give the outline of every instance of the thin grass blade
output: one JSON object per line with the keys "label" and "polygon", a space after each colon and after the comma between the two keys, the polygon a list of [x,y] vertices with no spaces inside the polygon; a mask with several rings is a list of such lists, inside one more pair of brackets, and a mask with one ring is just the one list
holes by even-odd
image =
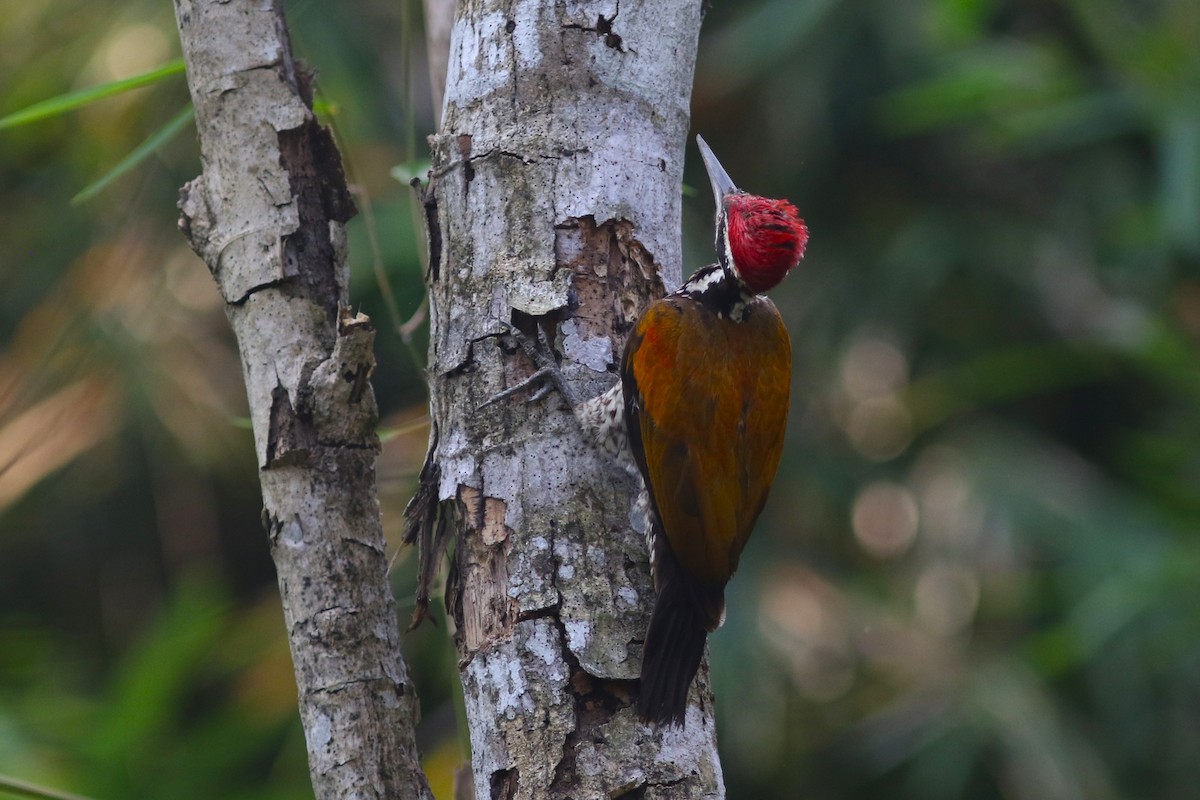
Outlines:
{"label": "thin grass blade", "polygon": [[127,78],[65,94],[39,102],[0,118],[0,130],[30,123],[60,115],[93,102],[154,83],[174,75],[183,73],[185,68],[183,59],[176,59],[145,73]]}
{"label": "thin grass blade", "polygon": [[157,131],[144,141],[127,156],[108,172],[75,195],[70,201],[70,205],[78,205],[88,201],[117,179],[142,163],[160,147],[175,136],[192,121],[194,114],[193,106],[189,105]]}

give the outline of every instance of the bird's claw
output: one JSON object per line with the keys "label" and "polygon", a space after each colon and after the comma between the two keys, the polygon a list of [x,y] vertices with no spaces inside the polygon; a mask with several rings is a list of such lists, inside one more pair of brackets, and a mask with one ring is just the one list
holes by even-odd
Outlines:
{"label": "bird's claw", "polygon": [[552,354],[552,347],[544,330],[539,326],[537,330],[538,338],[536,342],[522,331],[507,323],[501,322],[506,331],[517,343],[538,368],[535,372],[514,385],[497,393],[476,408],[480,410],[540,382],[542,384],[530,396],[527,402],[536,402],[546,396],[553,389],[557,389],[572,407],[577,404],[577,398],[567,383]]}

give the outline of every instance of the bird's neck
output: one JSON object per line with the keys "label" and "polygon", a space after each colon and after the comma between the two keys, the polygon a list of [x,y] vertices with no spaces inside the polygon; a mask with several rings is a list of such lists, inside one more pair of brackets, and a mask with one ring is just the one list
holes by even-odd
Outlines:
{"label": "bird's neck", "polygon": [[756,297],[719,264],[711,264],[696,271],[675,293],[700,303],[720,317],[727,317],[736,322],[742,321],[745,309]]}

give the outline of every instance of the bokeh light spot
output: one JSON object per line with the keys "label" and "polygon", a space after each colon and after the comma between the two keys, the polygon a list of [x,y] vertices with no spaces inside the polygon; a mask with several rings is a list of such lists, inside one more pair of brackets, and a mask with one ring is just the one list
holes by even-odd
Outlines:
{"label": "bokeh light spot", "polygon": [[912,493],[904,487],[890,482],[876,482],[864,488],[854,501],[852,513],[852,525],[855,537],[865,551],[876,558],[885,559],[898,557],[910,548],[917,534],[919,516],[917,503]]}
{"label": "bokeh light spot", "polygon": [[962,565],[943,562],[931,564],[920,574],[914,590],[915,612],[918,621],[930,632],[947,637],[959,633],[971,622],[979,603],[980,593],[980,584],[975,572]]}

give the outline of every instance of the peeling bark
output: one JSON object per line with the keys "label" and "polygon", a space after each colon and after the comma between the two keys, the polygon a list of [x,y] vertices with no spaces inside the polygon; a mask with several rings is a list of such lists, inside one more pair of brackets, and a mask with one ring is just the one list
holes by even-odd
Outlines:
{"label": "peeling bark", "polygon": [[307,75],[293,61],[281,11],[275,3],[244,0],[176,0],[175,6],[201,147],[204,173],[181,190],[181,228],[217,281],[242,356],[264,502],[263,517],[278,573],[315,793],[318,798],[431,798],[413,743],[418,704],[400,652],[395,606],[390,590],[375,482],[377,412],[372,387],[374,329],[367,317],[348,311],[344,224],[354,213],[334,141],[313,116]]}
{"label": "peeling bark", "polygon": [[522,382],[537,368],[508,332],[513,328],[550,341],[576,394],[587,399],[612,386],[626,334],[647,302],[680,281],[680,191],[690,92],[701,12],[696,0],[645,3],[508,1],[460,3],[453,29],[442,130],[432,138],[433,166],[424,196],[433,245],[429,273],[431,410],[435,426],[422,492],[410,508],[410,537],[436,544],[443,526],[456,541],[446,601],[456,632],[473,754],[476,798],[723,798],[706,666],[700,671],[685,728],[655,728],[638,720],[634,707],[642,644],[653,596],[635,479],[586,441],[567,405],[553,392],[532,403],[536,386],[485,406],[486,400]]}

